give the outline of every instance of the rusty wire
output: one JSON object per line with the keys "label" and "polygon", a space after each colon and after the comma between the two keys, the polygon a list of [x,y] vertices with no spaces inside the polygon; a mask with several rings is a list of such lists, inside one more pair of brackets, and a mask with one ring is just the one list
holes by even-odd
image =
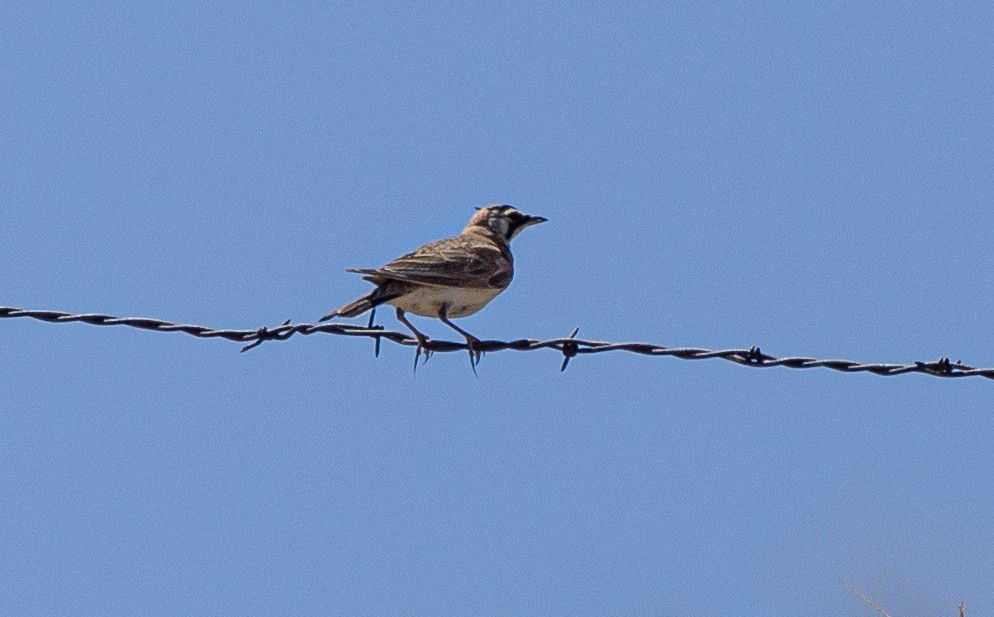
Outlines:
{"label": "rusty wire", "polygon": [[[672,348],[641,342],[617,343],[577,339],[575,329],[569,337],[547,340],[521,339],[510,341],[481,340],[474,345],[475,351],[490,352],[507,350],[528,351],[539,349],[554,349],[564,356],[561,370],[565,370],[571,358],[580,355],[613,351],[621,351],[654,356],[670,356],[686,360],[717,358],[756,368],[779,366],[797,369],[822,367],[846,373],[867,372],[883,376],[917,373],[947,378],[977,376],[994,380],[994,368],[975,368],[944,357],[930,362],[914,362],[910,364],[866,363],[836,359],[818,359],[800,356],[776,357],[761,352],[759,348],[714,350],[688,347]],[[247,351],[267,341],[284,341],[296,334],[308,335],[318,333],[346,336],[355,336],[375,339],[377,352],[381,340],[385,339],[401,345],[417,347],[418,341],[409,334],[386,330],[379,326],[357,326],[346,324],[292,324],[288,321],[276,327],[263,327],[251,330],[216,329],[198,325],[178,324],[152,318],[118,317],[94,313],[78,314],[46,310],[29,310],[0,306],[0,318],[26,317],[52,323],[81,322],[93,325],[117,325],[162,332],[180,332],[203,338],[220,338],[246,344],[241,351]],[[429,339],[424,346],[426,352],[470,351],[466,343]]]}

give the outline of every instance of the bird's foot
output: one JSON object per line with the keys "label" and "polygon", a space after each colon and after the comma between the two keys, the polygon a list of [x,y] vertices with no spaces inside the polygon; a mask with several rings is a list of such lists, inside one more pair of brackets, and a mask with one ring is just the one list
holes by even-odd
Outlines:
{"label": "bird's foot", "polygon": [[477,348],[477,346],[481,341],[477,338],[471,335],[465,336],[465,339],[469,354],[471,365],[474,375],[478,377],[476,370],[476,365],[478,365],[485,352]]}
{"label": "bird's foot", "polygon": [[416,374],[419,359],[423,353],[424,357],[422,364],[426,363],[433,353],[428,347],[429,339],[420,333],[417,333],[415,337],[417,340],[417,344],[414,365],[414,374]]}

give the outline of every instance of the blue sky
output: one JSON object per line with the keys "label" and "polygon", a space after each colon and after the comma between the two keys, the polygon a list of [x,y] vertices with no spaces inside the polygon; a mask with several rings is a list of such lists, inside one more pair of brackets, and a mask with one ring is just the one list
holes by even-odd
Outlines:
{"label": "blue sky", "polygon": [[[760,346],[768,353],[893,363],[949,357],[976,366],[994,366],[991,338],[994,195],[994,14],[988,3],[724,3],[432,5],[216,4],[178,2],[144,6],[13,4],[0,20],[0,305],[153,317],[231,329],[311,321],[369,288],[344,268],[376,266],[423,243],[458,232],[478,205],[501,201],[550,219],[515,239],[517,274],[511,289],[461,325],[483,339],[554,338],[579,328],[587,338],[717,348]],[[873,614],[840,585],[849,580],[895,615],[952,615],[961,600],[975,616],[994,613],[994,383],[984,380],[766,369],[615,353],[578,357],[562,375],[555,352],[488,354],[475,379],[463,355],[440,354],[411,376],[412,350],[385,343],[377,360],[368,341],[326,336],[301,337],[238,354],[238,344],[136,330],[3,319],[0,329],[0,612],[23,615],[668,615]],[[427,334],[452,339],[447,327],[420,319]]]}

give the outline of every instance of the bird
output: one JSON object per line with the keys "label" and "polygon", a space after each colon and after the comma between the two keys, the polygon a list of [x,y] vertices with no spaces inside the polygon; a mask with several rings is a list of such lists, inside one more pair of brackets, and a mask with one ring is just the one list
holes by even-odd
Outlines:
{"label": "bird", "polygon": [[511,240],[527,227],[547,221],[545,217],[529,215],[508,204],[495,204],[479,207],[459,235],[428,243],[378,268],[359,268],[346,271],[363,275],[363,279],[377,286],[372,291],[322,317],[321,322],[337,317],[356,317],[383,304],[395,306],[397,319],[412,332],[418,343],[415,358],[415,371],[422,348],[428,360],[427,339],[406,317],[406,313],[438,319],[462,335],[466,341],[473,372],[483,353],[476,350],[477,338],[455,324],[450,320],[475,314],[509,286],[513,277],[513,258],[509,248]]}

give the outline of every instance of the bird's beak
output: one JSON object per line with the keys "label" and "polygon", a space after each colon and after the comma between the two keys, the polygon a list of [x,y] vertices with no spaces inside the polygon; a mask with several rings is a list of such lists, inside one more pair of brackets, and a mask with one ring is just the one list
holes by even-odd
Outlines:
{"label": "bird's beak", "polygon": [[545,217],[528,215],[517,211],[514,212],[509,221],[509,232],[506,238],[509,240],[521,232],[524,228],[547,221]]}

